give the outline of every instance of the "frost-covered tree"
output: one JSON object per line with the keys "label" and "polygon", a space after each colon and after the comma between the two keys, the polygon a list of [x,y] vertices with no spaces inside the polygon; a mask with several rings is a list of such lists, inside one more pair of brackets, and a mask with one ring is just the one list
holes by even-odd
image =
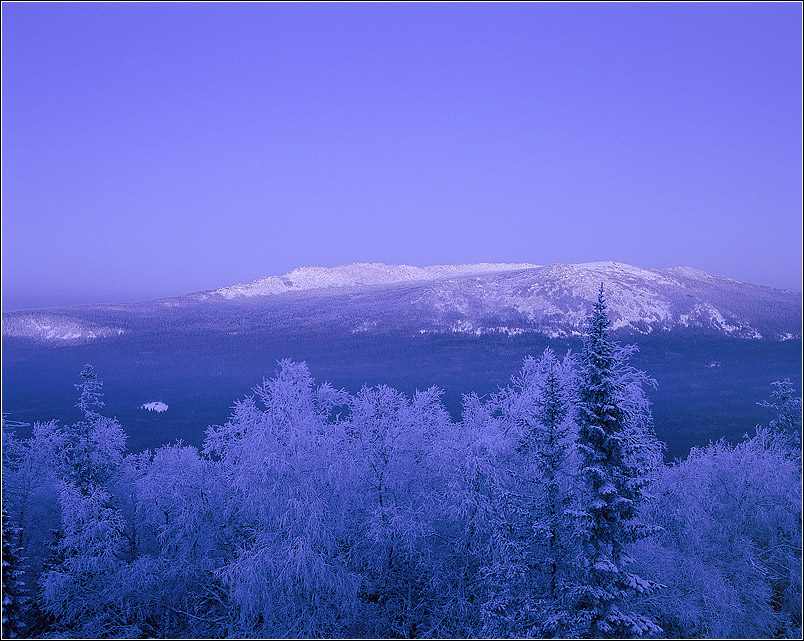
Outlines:
{"label": "frost-covered tree", "polygon": [[162,447],[156,451],[150,464],[136,482],[138,510],[143,522],[154,534],[159,543],[161,555],[180,565],[189,566],[197,564],[213,549],[217,523],[213,516],[219,507],[215,501],[214,472],[209,461],[204,460],[194,447],[177,444]]}
{"label": "frost-covered tree", "polygon": [[155,531],[146,526],[145,517],[143,513],[140,492],[142,488],[144,478],[151,472],[153,457],[151,451],[147,450],[138,454],[130,454],[125,457],[111,487],[114,505],[119,509],[126,525],[124,533],[125,544],[124,548],[126,561],[131,562],[145,552],[156,553]]}
{"label": "frost-covered tree", "polygon": [[57,631],[74,631],[83,636],[97,636],[104,628],[105,615],[102,594],[119,566],[124,523],[118,511],[110,506],[110,496],[102,487],[80,488],[66,482],[60,494],[62,514],[62,536],[58,544],[59,563],[41,578],[42,594],[45,610],[54,616]]}
{"label": "frost-covered tree", "polygon": [[444,543],[437,550],[445,565],[445,571],[434,573],[439,589],[444,598],[440,606],[439,626],[434,630],[434,636],[468,638],[477,635],[483,626],[483,605],[489,591],[485,569],[494,563],[490,540],[497,527],[499,501],[508,480],[499,460],[509,447],[501,420],[493,415],[493,406],[473,393],[463,396],[462,422],[453,427],[437,446],[440,450],[441,472],[446,481],[442,505],[433,506],[443,512],[451,536],[444,540],[433,537],[432,541]]}
{"label": "frost-covered tree", "polygon": [[343,492],[354,493],[355,489],[341,484],[343,430],[331,410],[347,401],[347,395],[326,384],[316,386],[306,364],[283,360],[277,375],[254,389],[255,395],[237,403],[227,424],[209,429],[204,451],[220,460],[216,463],[228,498],[222,509],[227,518],[230,543],[223,548],[228,558],[217,572],[237,615],[233,623],[239,634],[274,637],[335,635],[353,625],[354,608],[359,582],[349,568],[349,551]]}
{"label": "frost-covered tree", "polygon": [[434,531],[434,522],[442,517],[440,497],[444,491],[434,444],[441,439],[450,421],[441,401],[441,391],[435,388],[416,393],[411,399],[386,385],[375,388],[363,387],[352,401],[350,418],[346,428],[351,440],[350,450],[355,462],[353,490],[358,527],[363,534],[354,551],[358,565],[363,570],[363,598],[376,607],[368,608],[376,625],[374,635],[389,630],[395,635],[411,636],[432,629],[434,622],[428,614],[432,613],[436,596],[427,580],[433,571],[430,540],[443,535]]}
{"label": "frost-covered tree", "polygon": [[70,480],[84,491],[91,492],[93,487],[107,483],[122,463],[126,439],[126,434],[116,419],[103,416],[96,411],[104,407],[102,389],[103,383],[99,381],[93,367],[88,364],[81,373],[82,382],[75,387],[81,392],[76,406],[84,412],[84,419],[72,425],[68,430],[72,443],[70,458]]}
{"label": "frost-covered tree", "polygon": [[[564,512],[568,503],[567,486],[562,477],[566,472],[569,456],[569,441],[571,427],[568,422],[575,377],[570,357],[559,362],[552,350],[547,349],[535,364],[536,374],[531,397],[535,412],[535,421],[530,422],[522,447],[533,459],[544,496],[540,511],[533,524],[533,535],[539,540],[547,540],[547,557],[544,561],[549,569],[549,587],[548,598],[553,602],[558,596],[559,568],[563,561],[562,541],[566,528]],[[522,391],[530,387],[525,379],[528,362],[522,373]]]}
{"label": "frost-covered tree", "polygon": [[305,363],[281,360],[276,376],[255,387],[253,395],[237,402],[227,423],[209,428],[203,453],[179,443],[124,458],[125,435],[117,422],[102,415],[102,385],[89,365],[82,373],[77,406],[84,418],[71,426],[36,423],[29,439],[3,433],[4,637],[14,633],[20,605],[16,579],[41,586],[25,615],[29,635],[89,637],[464,637],[633,636],[659,634],[693,637],[801,636],[801,453],[789,436],[801,430],[801,405],[789,381],[778,382],[768,407],[777,417],[737,446],[719,443],[693,450],[686,461],[665,469],[645,389],[654,382],[628,362],[636,348],[612,342],[602,289],[586,332],[582,357],[559,360],[551,350],[527,360],[509,385],[490,397],[464,396],[462,422],[452,423],[435,387],[410,397],[387,386],[365,387],[355,396],[314,381]]}
{"label": "frost-covered tree", "polygon": [[80,375],[82,379],[81,383],[75,384],[76,389],[80,391],[79,401],[76,405],[85,415],[89,416],[97,413],[95,408],[100,409],[105,405],[102,400],[103,394],[102,390],[103,384],[98,378],[93,366],[90,364],[86,364]]}
{"label": "frost-covered tree", "polygon": [[487,594],[484,604],[484,636],[521,636],[550,634],[541,626],[555,602],[565,559],[566,524],[564,514],[571,488],[568,482],[571,423],[570,410],[573,391],[573,360],[569,355],[561,362],[549,348],[537,359],[527,357],[519,374],[513,377],[511,384],[492,397],[490,405],[501,428],[501,448],[495,462],[496,480],[489,561],[483,569]]}
{"label": "frost-covered tree", "polygon": [[[158,448],[151,460],[143,456],[139,461],[130,460],[126,472],[133,476],[135,501],[134,518],[124,533],[128,555],[132,548],[132,536],[140,541],[133,547],[149,551],[150,555],[142,555],[126,569],[125,576],[128,580],[150,586],[149,594],[134,596],[139,608],[177,636],[218,636],[227,634],[229,605],[225,588],[219,574],[227,555],[234,555],[234,549],[224,547],[222,543],[228,537],[227,486],[222,482],[220,466],[201,456],[196,448],[179,443]],[[142,627],[143,616],[137,616],[137,625]]]}
{"label": "frost-covered tree", "polygon": [[775,389],[771,392],[772,400],[760,402],[756,404],[776,412],[776,417],[770,421],[769,425],[771,429],[786,435],[795,449],[800,451],[802,424],[802,403],[801,398],[797,396],[789,377],[781,381],[776,381],[772,383]]}
{"label": "frost-covered tree", "polygon": [[652,597],[651,611],[668,636],[704,638],[800,638],[802,597],[801,466],[783,435],[776,430],[759,427],[755,436],[734,446],[723,441],[692,449],[687,459],[664,470],[656,480],[653,500],[642,505],[643,518],[662,528],[656,536],[639,542],[635,555],[638,564],[667,586]]}
{"label": "frost-covered tree", "polygon": [[[31,591],[44,568],[48,567],[47,559],[57,542],[61,521],[61,510],[59,499],[69,448],[69,438],[63,429],[54,420],[47,423],[34,423],[31,437],[19,439],[15,434],[4,429],[2,453],[3,458],[2,493],[4,514],[14,526],[12,531],[4,530],[5,542],[11,545],[14,553],[25,559],[25,564],[16,568]],[[40,600],[32,598],[27,609],[26,622],[28,626],[26,632],[35,636],[43,630],[48,616],[40,607]]]}
{"label": "frost-covered tree", "polygon": [[41,565],[51,541],[51,532],[60,525],[59,493],[61,486],[61,480],[66,472],[70,442],[66,433],[54,420],[46,423],[34,423],[31,437],[19,439],[12,433],[3,433],[3,506],[18,529],[18,540],[14,543],[20,547],[22,555],[28,558],[28,570],[35,577],[41,570]]}
{"label": "frost-covered tree", "polygon": [[624,400],[624,386],[617,376],[617,347],[609,337],[609,322],[602,285],[585,333],[581,363],[577,410],[578,433],[576,442],[580,459],[580,473],[585,489],[574,512],[580,542],[575,563],[575,575],[569,583],[567,597],[572,606],[571,619],[565,623],[570,632],[592,637],[619,637],[657,634],[662,631],[648,616],[639,613],[630,603],[633,596],[654,591],[659,585],[628,571],[632,559],[629,550],[631,544],[651,531],[636,520],[638,507],[646,481],[637,465],[642,459],[640,450],[657,450],[649,445],[650,433],[640,430],[634,433],[634,408]]}
{"label": "frost-covered tree", "polygon": [[57,561],[40,578],[43,608],[53,616],[60,631],[72,630],[87,636],[95,636],[104,626],[104,601],[101,596],[121,562],[123,519],[118,509],[113,505],[110,482],[122,463],[126,436],[118,422],[97,413],[103,406],[101,389],[102,385],[91,366],[87,365],[80,375],[84,381],[76,386],[80,393],[77,407],[84,412],[84,419],[65,430],[67,442],[65,463],[61,475],[59,494],[61,529],[55,548]]}

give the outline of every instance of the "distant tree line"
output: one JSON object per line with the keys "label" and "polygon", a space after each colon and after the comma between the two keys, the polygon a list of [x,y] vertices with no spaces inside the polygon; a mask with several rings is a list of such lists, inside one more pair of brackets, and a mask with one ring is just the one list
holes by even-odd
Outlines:
{"label": "distant tree line", "polygon": [[528,357],[509,385],[488,397],[464,396],[462,421],[451,421],[436,387],[407,396],[387,386],[364,387],[355,396],[313,380],[305,362],[280,361],[277,373],[235,404],[228,422],[208,429],[203,450],[177,444],[126,456],[126,435],[118,422],[103,415],[102,384],[88,365],[77,387],[82,420],[72,425],[36,423],[30,439],[3,432],[3,636],[114,637],[801,637],[801,403],[789,381],[777,382],[767,407],[775,418],[737,445],[720,442],[693,450],[685,461],[666,467],[654,432],[646,389],[655,382],[628,362],[636,348],[612,342],[602,289],[586,328],[582,352],[559,357],[549,348],[537,358]]}

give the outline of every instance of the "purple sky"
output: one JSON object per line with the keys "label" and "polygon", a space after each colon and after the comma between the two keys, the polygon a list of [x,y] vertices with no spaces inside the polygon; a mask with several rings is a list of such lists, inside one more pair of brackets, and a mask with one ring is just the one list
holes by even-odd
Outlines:
{"label": "purple sky", "polygon": [[801,291],[802,233],[801,7],[800,3],[547,4],[317,4],[3,3],[3,132],[2,284],[4,309],[153,298],[242,282],[303,266],[372,261],[418,265],[475,262],[581,262],[610,259],[646,267],[688,265],[731,278]]}

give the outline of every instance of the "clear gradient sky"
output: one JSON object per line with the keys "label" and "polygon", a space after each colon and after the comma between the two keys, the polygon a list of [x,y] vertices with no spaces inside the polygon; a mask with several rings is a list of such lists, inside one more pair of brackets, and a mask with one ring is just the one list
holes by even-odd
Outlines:
{"label": "clear gradient sky", "polygon": [[246,282],[301,266],[370,261],[419,265],[476,262],[583,262],[609,259],[649,267],[688,265],[735,279],[801,291],[802,203],[801,3],[713,4],[318,4],[2,3],[3,126],[2,288],[4,309],[146,299]]}

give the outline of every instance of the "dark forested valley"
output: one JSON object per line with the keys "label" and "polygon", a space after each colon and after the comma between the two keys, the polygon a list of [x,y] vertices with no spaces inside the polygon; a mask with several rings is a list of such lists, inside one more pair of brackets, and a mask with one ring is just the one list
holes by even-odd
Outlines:
{"label": "dark forested valley", "polygon": [[[79,421],[72,384],[85,364],[90,362],[105,383],[106,412],[125,425],[130,450],[154,449],[177,439],[200,448],[207,425],[224,423],[234,400],[248,394],[254,385],[275,374],[277,361],[287,358],[306,362],[315,378],[356,394],[363,385],[387,384],[409,395],[434,385],[443,390],[442,400],[453,420],[460,420],[463,394],[473,391],[483,396],[497,392],[519,370],[526,355],[537,355],[549,347],[558,354],[581,353],[581,339],[550,339],[539,334],[470,336],[459,334],[408,335],[324,334],[287,335],[267,330],[234,335],[165,328],[147,335],[116,337],[95,343],[53,346],[5,337],[3,343],[3,406],[10,418],[31,424],[57,417],[63,422]],[[801,390],[801,341],[743,340],[702,333],[680,331],[646,336],[617,336],[624,343],[638,343],[639,350],[631,361],[658,381],[649,394],[657,436],[666,443],[665,460],[686,457],[691,447],[724,437],[734,442],[753,427],[768,420],[768,413],[756,404],[767,396],[769,382],[790,378],[796,389]],[[142,411],[141,405],[160,400],[169,406],[165,413]],[[29,435],[30,427],[19,430],[20,435]]]}

